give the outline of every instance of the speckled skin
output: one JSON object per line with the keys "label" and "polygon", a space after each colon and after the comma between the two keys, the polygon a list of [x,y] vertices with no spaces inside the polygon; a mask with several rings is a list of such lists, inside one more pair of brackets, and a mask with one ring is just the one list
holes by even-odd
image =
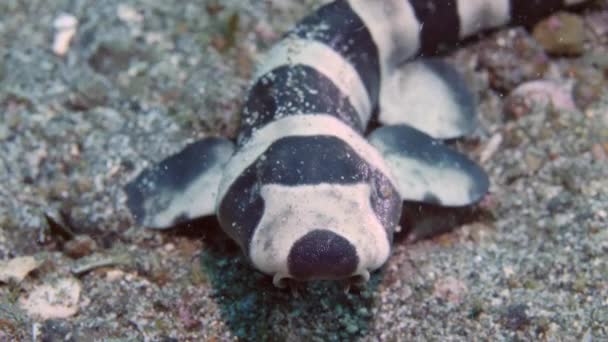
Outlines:
{"label": "speckled skin", "polygon": [[[186,182],[208,195],[209,179],[218,180],[218,190],[213,189],[217,202],[216,212],[222,227],[240,246],[256,268],[274,277],[276,286],[288,277],[300,280],[358,277],[367,279],[370,272],[382,266],[390,254],[392,235],[400,219],[402,200],[411,200],[447,206],[459,206],[474,203],[486,193],[489,183],[486,175],[477,165],[433,139],[459,137],[475,127],[470,96],[450,68],[434,63],[416,66],[422,75],[417,81],[421,89],[437,93],[437,100],[451,103],[430,123],[421,123],[402,109],[399,97],[382,95],[409,91],[402,79],[393,82],[394,77],[409,77],[402,64],[414,57],[433,55],[481,30],[496,27],[510,22],[525,23],[575,2],[543,1],[531,6],[528,2],[503,0],[453,1],[394,0],[383,2],[338,0],[323,6],[296,25],[268,55],[261,65],[247,97],[235,153],[228,161],[203,149],[199,152],[209,156],[205,163],[217,166],[214,170],[190,177]],[[142,222],[150,222],[172,204],[180,194],[169,185],[136,183],[126,190],[134,194],[150,187],[160,195],[143,199],[148,210],[137,218]],[[375,110],[380,123],[390,122],[393,126],[376,130],[369,142],[362,136]],[[213,213],[201,209],[199,213],[190,211],[174,217],[176,222]],[[208,200],[209,196],[197,198],[189,188],[192,201]],[[438,129],[446,122],[452,122],[450,130]],[[430,111],[435,104],[431,103],[421,107]]]}

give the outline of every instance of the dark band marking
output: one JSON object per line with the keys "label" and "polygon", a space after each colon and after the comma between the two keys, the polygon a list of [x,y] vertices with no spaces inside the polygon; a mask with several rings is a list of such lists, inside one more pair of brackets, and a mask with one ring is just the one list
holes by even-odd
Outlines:
{"label": "dark band marking", "polygon": [[368,93],[372,105],[377,104],[380,84],[380,65],[378,49],[369,30],[361,19],[345,0],[338,0],[319,8],[316,12],[305,18],[292,30],[287,34],[293,34],[301,38],[315,40],[330,46],[352,64],[357,71]]}
{"label": "dark band marking", "polygon": [[350,101],[331,80],[313,68],[305,65],[298,65],[292,66],[286,65],[276,69],[260,78],[249,91],[243,113],[239,138],[239,143],[246,141],[251,135],[254,129],[259,128],[272,121],[285,116],[304,114],[327,114],[335,116],[357,131],[361,132],[363,128],[360,117]]}
{"label": "dark band marking", "polygon": [[261,187],[266,184],[278,184],[291,186],[320,184],[324,183],[343,184],[368,183],[372,186],[371,205],[379,220],[386,229],[389,240],[398,221],[401,208],[401,201],[397,191],[384,174],[359,156],[347,143],[333,136],[284,137],[276,141],[232,183],[221,202],[218,212],[220,222],[229,235],[237,241],[248,255],[250,240],[263,214],[264,204],[260,194]]}

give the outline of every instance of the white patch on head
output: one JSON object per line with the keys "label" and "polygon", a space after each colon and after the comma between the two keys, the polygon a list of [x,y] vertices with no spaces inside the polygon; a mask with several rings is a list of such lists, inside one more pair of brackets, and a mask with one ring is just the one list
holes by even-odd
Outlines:
{"label": "white patch on head", "polygon": [[449,87],[442,78],[422,62],[414,62],[405,64],[388,76],[384,81],[380,97],[380,108],[379,121],[384,125],[407,124],[434,137],[451,137],[462,134],[460,123],[462,116],[460,106],[455,100]]}
{"label": "white patch on head", "polygon": [[416,54],[420,46],[419,35],[421,25],[418,21],[411,5],[407,0],[387,0],[381,1],[359,0],[350,0],[349,2],[351,7],[362,20],[371,34],[379,52],[383,74],[390,72],[392,68]]}
{"label": "white patch on head", "polygon": [[287,37],[274,46],[264,57],[261,63],[257,66],[254,80],[258,79],[264,75],[279,67],[287,65],[305,65],[313,68],[331,80],[334,85],[347,97],[360,116],[362,124],[366,125],[371,115],[372,108],[367,91],[358,73],[351,63],[330,47],[317,41],[303,39],[295,37]]}
{"label": "white patch on head", "polygon": [[387,152],[391,150],[381,140],[375,140],[374,144],[380,152],[384,154],[387,165],[393,170],[398,181],[397,186],[398,191],[405,200],[423,200],[427,194],[432,194],[438,197],[442,205],[449,206],[459,206],[471,203],[470,190],[475,188],[474,180],[465,172],[451,166],[445,168],[440,164],[429,164],[415,158],[410,158],[403,154]]}
{"label": "white patch on head", "polygon": [[341,184],[326,184],[287,186],[275,184],[264,185],[260,192],[264,200],[265,208],[264,213],[255,231],[250,244],[250,258],[257,268],[267,274],[279,274],[284,277],[289,276],[287,261],[291,248],[297,240],[316,229],[328,229],[349,241],[355,248],[359,257],[359,264],[355,273],[378,269],[388,259],[390,247],[386,231],[377,217],[370,203],[370,187],[367,183],[345,185]]}
{"label": "white patch on head", "polygon": [[259,157],[277,140],[284,137],[297,136],[310,136],[321,135],[337,137],[349,145],[357,154],[361,158],[384,174],[389,180],[393,180],[392,175],[384,162],[383,158],[374,147],[369,144],[360,134],[334,116],[322,114],[314,115],[298,115],[288,116],[270,123],[255,131],[248,142],[238,151],[226,165],[223,178],[219,190],[218,202],[224,197],[231,184]]}
{"label": "white patch on head", "polygon": [[465,38],[473,34],[483,30],[493,28],[507,24],[510,19],[510,0],[457,0],[457,5],[460,22],[460,30],[459,34],[460,38]]}

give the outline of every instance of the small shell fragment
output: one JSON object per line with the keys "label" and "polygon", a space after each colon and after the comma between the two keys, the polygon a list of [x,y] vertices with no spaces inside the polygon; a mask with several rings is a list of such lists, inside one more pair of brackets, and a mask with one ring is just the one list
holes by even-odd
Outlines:
{"label": "small shell fragment", "polygon": [[29,315],[43,320],[68,318],[74,315],[78,312],[80,296],[82,287],[79,281],[74,278],[70,277],[51,282],[42,284],[35,287],[25,296],[21,297],[19,302],[22,309]]}
{"label": "small shell fragment", "polygon": [[63,13],[58,16],[53,22],[53,26],[55,30],[55,34],[53,42],[52,50],[56,55],[60,56],[64,56],[69,49],[70,44],[72,39],[76,33],[78,24],[77,18],[70,14]]}
{"label": "small shell fragment", "polygon": [[503,141],[503,137],[501,133],[495,133],[489,140],[481,152],[480,157],[480,163],[483,164],[487,163],[495,154],[499,149],[500,146]]}
{"label": "small shell fragment", "polygon": [[18,257],[5,261],[0,261],[0,282],[8,283],[9,281],[13,281],[18,283],[22,281],[31,271],[37,268],[41,265],[43,261],[37,260],[32,256],[21,256],[23,257]]}

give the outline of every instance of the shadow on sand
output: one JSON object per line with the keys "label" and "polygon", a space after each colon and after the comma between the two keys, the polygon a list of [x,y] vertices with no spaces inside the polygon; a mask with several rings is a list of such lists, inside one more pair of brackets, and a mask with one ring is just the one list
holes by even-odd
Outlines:
{"label": "shadow on sand", "polygon": [[[188,223],[175,228],[174,232],[194,238],[204,238],[205,242],[201,257],[201,266],[208,278],[213,291],[213,297],[222,311],[222,317],[235,336],[243,340],[291,340],[295,339],[332,340],[354,339],[366,335],[373,321],[375,307],[379,296],[378,289],[384,277],[382,270],[373,273],[369,282],[363,288],[352,288],[346,293],[344,283],[328,281],[321,281],[292,284],[291,288],[281,289],[275,288],[270,277],[254,270],[243,255],[237,245],[224,234],[214,218],[207,218]],[[436,236],[462,224],[479,218],[479,212],[471,208],[449,209],[426,205],[405,203],[404,209],[403,232],[395,236],[395,243],[406,243]]]}

